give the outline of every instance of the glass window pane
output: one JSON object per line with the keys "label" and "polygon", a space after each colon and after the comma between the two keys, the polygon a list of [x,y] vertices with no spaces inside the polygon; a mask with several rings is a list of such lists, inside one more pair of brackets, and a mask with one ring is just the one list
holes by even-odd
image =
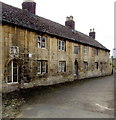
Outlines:
{"label": "glass window pane", "polygon": [[46,46],[46,38],[44,37],[42,37],[42,46],[40,47],[45,48]]}
{"label": "glass window pane", "polygon": [[59,39],[59,50],[61,50],[61,41]]}
{"label": "glass window pane", "polygon": [[44,66],[42,69],[42,73],[46,73],[46,70]]}
{"label": "glass window pane", "polygon": [[62,41],[62,50],[65,50],[65,43],[66,42]]}
{"label": "glass window pane", "polygon": [[76,46],[74,46],[74,54],[78,54],[78,47]]}
{"label": "glass window pane", "polygon": [[17,74],[17,67],[15,68],[13,68],[13,74]]}
{"label": "glass window pane", "polygon": [[8,65],[8,83],[12,82],[12,63],[11,61]]}
{"label": "glass window pane", "polygon": [[13,74],[13,82],[18,82],[17,75],[18,74]]}
{"label": "glass window pane", "polygon": [[11,83],[12,81],[12,76],[8,76],[8,83]]}
{"label": "glass window pane", "polygon": [[46,61],[42,61],[42,73],[46,73]]}
{"label": "glass window pane", "polygon": [[42,42],[42,48],[45,48],[45,43]]}
{"label": "glass window pane", "polygon": [[59,72],[65,72],[65,68],[66,62],[59,62]]}
{"label": "glass window pane", "polygon": [[38,36],[38,48],[41,48],[41,36]]}
{"label": "glass window pane", "polygon": [[17,68],[18,70],[17,62],[15,61],[13,61],[13,82],[18,82],[18,76],[17,78],[18,74],[18,72]]}
{"label": "glass window pane", "polygon": [[17,67],[17,62],[15,61],[13,61],[13,67]]}
{"label": "glass window pane", "polygon": [[38,43],[38,48],[42,47],[41,46],[41,43],[39,41]]}
{"label": "glass window pane", "polygon": [[41,72],[41,63],[42,62],[38,61],[37,69],[37,73],[40,74]]}
{"label": "glass window pane", "polygon": [[42,42],[45,42],[45,37],[42,37]]}

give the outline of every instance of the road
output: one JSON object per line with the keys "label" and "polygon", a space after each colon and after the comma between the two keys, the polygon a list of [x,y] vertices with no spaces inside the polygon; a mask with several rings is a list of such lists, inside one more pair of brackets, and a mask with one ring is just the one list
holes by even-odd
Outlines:
{"label": "road", "polygon": [[107,76],[105,77],[95,78],[76,81],[68,83],[60,84],[54,86],[44,87],[33,89],[27,92],[26,93],[25,95],[26,103],[22,106],[20,114],[16,117],[19,118],[113,118],[114,108],[114,77],[112,76]]}

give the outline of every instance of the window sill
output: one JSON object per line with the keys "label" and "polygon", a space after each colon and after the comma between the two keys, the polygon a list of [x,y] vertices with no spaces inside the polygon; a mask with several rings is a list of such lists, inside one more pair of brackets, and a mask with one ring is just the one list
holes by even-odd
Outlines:
{"label": "window sill", "polygon": [[62,75],[67,73],[65,72],[57,72]]}
{"label": "window sill", "polygon": [[6,83],[9,85],[15,85],[20,84],[18,82],[15,82],[11,83]]}
{"label": "window sill", "polygon": [[75,76],[77,76],[77,74],[72,74]]}
{"label": "window sill", "polygon": [[37,74],[38,77],[41,77],[47,75],[47,73],[42,73],[44,74]]}
{"label": "window sill", "polygon": [[60,52],[66,52],[66,50],[57,50]]}
{"label": "window sill", "polygon": [[45,48],[37,47],[40,49],[47,49]]}

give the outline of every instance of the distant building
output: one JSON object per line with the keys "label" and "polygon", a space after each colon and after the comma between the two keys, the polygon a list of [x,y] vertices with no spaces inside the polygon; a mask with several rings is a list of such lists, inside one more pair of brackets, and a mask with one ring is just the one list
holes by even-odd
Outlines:
{"label": "distant building", "polygon": [[116,58],[116,48],[114,48],[113,51],[113,58]]}
{"label": "distant building", "polygon": [[0,2],[2,5],[2,16],[0,28],[2,31],[2,35],[0,36],[2,40],[2,52],[0,52],[0,57],[2,62],[1,67],[2,65],[2,72],[0,75],[0,79],[2,79],[3,87],[3,92],[8,92],[20,89],[21,88],[28,88],[36,86],[56,84],[59,83],[81,79],[85,78],[89,78],[99,76],[103,76],[111,74],[111,66],[109,60],[110,51],[98,42],[95,39],[95,33],[94,29],[90,31],[89,36],[75,30],[75,23],[72,16],[66,18],[65,26],[47,19],[41,17],[36,15],[36,3],[32,0],[25,0],[22,4],[22,9],[17,8]]}
{"label": "distant building", "polygon": [[113,72],[115,75],[116,71],[116,48],[114,48],[113,51],[112,62]]}

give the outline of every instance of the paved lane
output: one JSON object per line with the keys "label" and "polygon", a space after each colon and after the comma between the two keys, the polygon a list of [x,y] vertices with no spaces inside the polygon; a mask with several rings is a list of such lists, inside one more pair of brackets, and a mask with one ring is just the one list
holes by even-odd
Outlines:
{"label": "paved lane", "polygon": [[114,77],[112,76],[106,76],[108,77],[103,77],[97,78],[87,79],[79,81],[75,81],[71,83],[60,84],[58,85],[48,87],[44,87],[35,89],[29,91],[25,94],[26,98],[26,104],[23,105],[21,109],[21,113],[16,117],[21,118],[113,118],[114,100]]}

